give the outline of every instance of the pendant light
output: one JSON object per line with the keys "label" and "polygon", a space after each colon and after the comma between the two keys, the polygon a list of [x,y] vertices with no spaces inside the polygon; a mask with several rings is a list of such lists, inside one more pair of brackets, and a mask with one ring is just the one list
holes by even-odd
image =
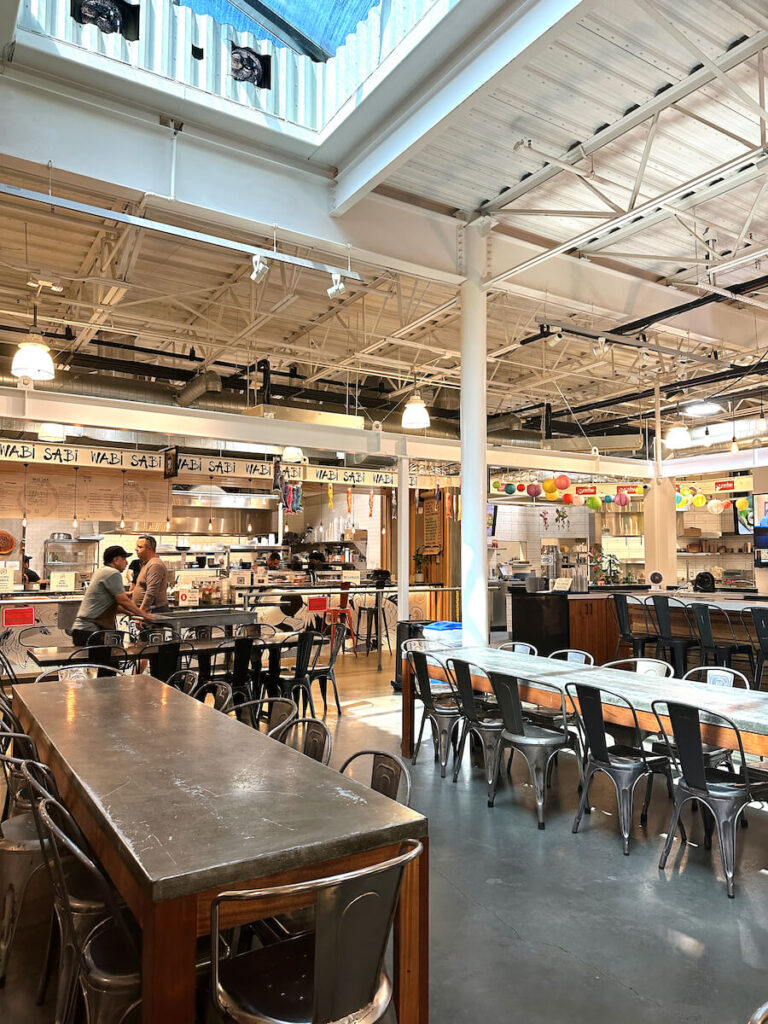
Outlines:
{"label": "pendant light", "polygon": [[58,423],[48,422],[42,422],[38,429],[38,438],[40,441],[57,444],[62,444],[66,442],[66,431],[64,425]]}
{"label": "pendant light", "polygon": [[212,517],[212,495],[213,477],[211,474],[209,477],[209,510],[208,531],[211,532],[213,531]]}
{"label": "pendant light", "polygon": [[126,470],[122,469],[122,489],[121,512],[121,519],[119,525],[121,530],[125,530],[125,480]]}
{"label": "pendant light", "polygon": [[49,381],[54,379],[55,375],[54,365],[48,346],[44,344],[42,334],[37,325],[37,308],[35,305],[33,316],[33,324],[25,341],[20,343],[12,361],[11,372],[15,378],[28,378],[34,381]]}
{"label": "pendant light", "polygon": [[23,509],[22,528],[26,530],[27,524],[27,485],[28,463],[24,463],[24,468],[23,502]]}
{"label": "pendant light", "polygon": [[675,449],[687,446],[691,441],[691,436],[688,428],[682,421],[672,425],[669,430],[664,440],[666,446],[671,449]]}
{"label": "pendant light", "polygon": [[171,489],[172,487],[170,479],[168,482],[167,503],[167,511],[166,524],[165,526],[166,532],[170,532],[171,524],[170,520],[171,500]]}
{"label": "pendant light", "polygon": [[247,524],[247,532],[250,534],[252,531],[252,525],[250,521]]}
{"label": "pendant light", "polygon": [[732,441],[730,447],[730,452],[733,454],[738,454],[739,450],[738,444],[736,440],[736,432],[733,403],[731,404],[732,416]]}
{"label": "pendant light", "polygon": [[286,446],[283,450],[282,458],[283,462],[293,464],[300,463],[303,461],[304,455],[303,450],[297,446]]}
{"label": "pendant light", "polygon": [[403,429],[427,429],[430,425],[430,417],[424,401],[419,391],[415,390],[408,399],[404,408],[402,416],[401,425]]}
{"label": "pendant light", "polygon": [[74,529],[78,529],[77,504],[77,497],[78,477],[79,467],[74,467],[75,478],[74,491],[74,504],[72,525]]}
{"label": "pendant light", "polygon": [[759,435],[765,435],[768,431],[768,422],[764,416],[763,401],[763,396],[761,391],[760,402],[760,416],[757,425],[757,430]]}

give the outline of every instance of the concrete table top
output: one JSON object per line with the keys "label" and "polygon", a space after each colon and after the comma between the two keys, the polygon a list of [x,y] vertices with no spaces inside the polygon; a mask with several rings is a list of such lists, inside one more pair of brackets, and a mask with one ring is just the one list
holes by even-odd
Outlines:
{"label": "concrete table top", "polygon": [[564,690],[567,683],[586,683],[603,687],[629,699],[638,711],[651,712],[651,703],[656,700],[672,699],[685,703],[689,703],[729,718],[745,733],[768,735],[768,692],[756,691],[638,674],[617,669],[583,666],[536,656],[528,656],[481,646],[465,646],[438,654],[440,658],[453,657],[469,661],[484,670],[502,672],[533,684],[540,681]]}
{"label": "concrete table top", "polygon": [[145,675],[66,682],[49,682],[14,688],[14,707],[34,738],[55,757],[103,830],[113,840],[126,867],[152,901],[165,900],[381,847],[406,838],[419,838],[428,834],[426,818],[194,699]]}

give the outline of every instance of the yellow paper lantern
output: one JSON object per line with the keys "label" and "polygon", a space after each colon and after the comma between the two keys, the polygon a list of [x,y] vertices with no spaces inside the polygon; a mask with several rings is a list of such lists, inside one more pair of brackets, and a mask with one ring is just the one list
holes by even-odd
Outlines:
{"label": "yellow paper lantern", "polygon": [[643,495],[644,493],[644,489],[643,485],[636,485],[634,493],[637,495]]}
{"label": "yellow paper lantern", "polygon": [[691,497],[692,493],[691,489],[686,487],[687,488],[682,488],[680,492],[683,496],[687,498]]}
{"label": "yellow paper lantern", "polygon": [[747,498],[741,498],[737,499],[736,503],[736,507],[738,511],[743,511],[747,510],[749,506],[749,502]]}
{"label": "yellow paper lantern", "polygon": [[548,495],[552,493],[555,493],[557,489],[556,484],[553,478],[548,478],[543,481],[542,486],[544,492]]}
{"label": "yellow paper lantern", "polygon": [[693,503],[694,507],[698,508],[705,507],[707,500],[705,494],[697,493],[693,499]]}
{"label": "yellow paper lantern", "polygon": [[554,501],[558,499],[557,491],[546,491],[545,494],[546,499],[550,501]]}

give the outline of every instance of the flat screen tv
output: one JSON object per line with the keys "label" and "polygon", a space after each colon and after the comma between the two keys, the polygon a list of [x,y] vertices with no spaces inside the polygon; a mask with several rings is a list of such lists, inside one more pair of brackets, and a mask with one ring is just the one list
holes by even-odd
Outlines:
{"label": "flat screen tv", "polygon": [[[749,535],[753,533],[755,521],[754,508],[754,501],[756,496],[749,496],[747,508],[743,509],[737,508],[737,502],[741,499],[734,499],[733,503],[734,523],[734,532],[741,535]],[[760,497],[768,498],[768,494]]]}
{"label": "flat screen tv", "polygon": [[498,509],[498,505],[487,504],[487,536],[492,537],[495,535],[496,523]]}

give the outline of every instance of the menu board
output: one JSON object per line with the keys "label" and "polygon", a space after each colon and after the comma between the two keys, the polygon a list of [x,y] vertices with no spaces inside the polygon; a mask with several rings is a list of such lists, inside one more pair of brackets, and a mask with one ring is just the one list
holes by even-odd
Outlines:
{"label": "menu board", "polygon": [[26,504],[25,499],[25,472],[23,466],[5,463],[0,468],[0,517],[19,518],[25,513],[37,519],[66,519],[75,515],[75,499],[78,518],[84,521],[97,520],[120,520],[124,510],[126,518],[141,520],[164,520],[168,511],[169,482],[143,474],[126,472],[125,479],[121,472],[102,469],[94,470],[53,467],[29,466],[26,475]]}
{"label": "menu board", "polygon": [[437,553],[442,549],[443,539],[443,512],[442,505],[433,499],[429,499],[424,502],[423,535],[423,549],[432,549],[432,553]]}

